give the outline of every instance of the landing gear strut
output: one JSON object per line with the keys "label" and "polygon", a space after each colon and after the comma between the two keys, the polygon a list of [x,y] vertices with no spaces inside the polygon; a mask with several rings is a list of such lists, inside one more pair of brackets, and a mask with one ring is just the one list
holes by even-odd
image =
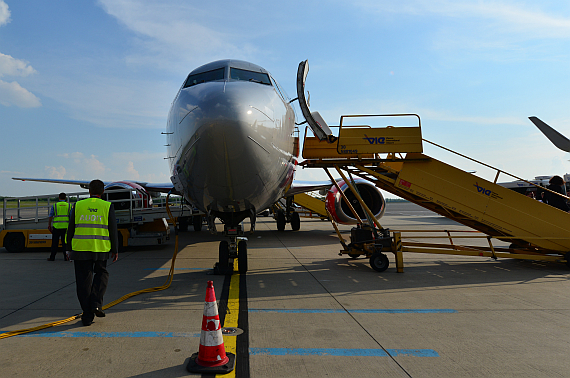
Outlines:
{"label": "landing gear strut", "polygon": [[219,275],[231,275],[234,270],[234,262],[237,257],[238,270],[240,274],[246,274],[248,269],[247,254],[247,238],[243,237],[243,231],[240,225],[233,227],[229,227],[228,225],[224,225],[224,235],[230,238],[229,242],[226,240],[221,241],[219,245],[219,262],[216,263],[214,267],[214,274]]}
{"label": "landing gear strut", "polygon": [[286,197],[286,207],[285,211],[279,209],[276,213],[276,217],[277,227],[278,231],[284,231],[285,229],[286,223],[290,223],[293,231],[298,231],[300,228],[300,217],[298,213],[294,210],[293,203],[293,196],[289,197]]}
{"label": "landing gear strut", "polygon": [[214,267],[214,274],[225,275],[231,275],[234,271],[234,263],[237,258],[238,270],[240,274],[244,274],[248,271],[247,250],[247,239],[244,235],[244,231],[241,225],[244,219],[250,218],[250,233],[254,232],[256,220],[256,214],[255,209],[252,209],[239,212],[226,213],[222,212],[208,211],[208,227],[212,233],[217,234],[215,222],[216,218],[220,219],[224,225],[224,236],[230,239],[219,242],[219,260]]}

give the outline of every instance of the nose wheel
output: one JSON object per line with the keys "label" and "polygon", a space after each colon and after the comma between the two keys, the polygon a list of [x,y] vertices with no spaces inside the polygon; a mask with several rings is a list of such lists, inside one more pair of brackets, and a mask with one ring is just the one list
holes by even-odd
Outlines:
{"label": "nose wheel", "polygon": [[[245,275],[248,269],[247,246],[247,238],[234,235],[230,235],[226,232],[224,233],[231,238],[229,242],[225,240],[221,241],[219,245],[219,262],[216,263],[214,267],[214,274],[221,275],[229,275],[233,273],[234,269],[234,262],[237,258],[238,272]],[[241,228],[238,227],[237,234],[240,234]],[[236,228],[231,229],[235,232]]]}

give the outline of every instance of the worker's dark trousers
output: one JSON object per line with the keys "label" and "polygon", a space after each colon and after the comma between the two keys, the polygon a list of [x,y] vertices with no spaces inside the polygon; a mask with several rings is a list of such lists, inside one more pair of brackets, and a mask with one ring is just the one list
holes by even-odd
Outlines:
{"label": "worker's dark trousers", "polygon": [[93,308],[102,308],[103,298],[107,287],[109,274],[106,268],[107,260],[100,260],[96,261],[90,260],[74,260],[77,295],[84,315],[93,315]]}
{"label": "worker's dark trousers", "polygon": [[56,256],[60,238],[61,240],[63,249],[62,250],[64,257],[64,261],[66,258],[66,248],[65,237],[67,229],[65,228],[60,229],[56,228],[52,228],[52,240],[51,251],[50,260],[54,260]]}

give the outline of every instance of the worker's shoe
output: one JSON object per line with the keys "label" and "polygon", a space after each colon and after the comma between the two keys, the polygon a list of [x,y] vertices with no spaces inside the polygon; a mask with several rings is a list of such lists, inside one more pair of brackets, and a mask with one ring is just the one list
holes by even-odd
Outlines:
{"label": "worker's shoe", "polygon": [[89,325],[93,324],[93,320],[94,318],[92,314],[89,316],[85,316],[85,315],[81,317],[82,322],[83,326],[91,326]]}
{"label": "worker's shoe", "polygon": [[102,311],[103,310],[99,308],[95,308],[94,307],[93,312],[95,315],[95,316],[100,317],[104,317],[107,315]]}
{"label": "worker's shoe", "polygon": [[47,258],[47,261],[55,261],[55,259],[51,258]]}

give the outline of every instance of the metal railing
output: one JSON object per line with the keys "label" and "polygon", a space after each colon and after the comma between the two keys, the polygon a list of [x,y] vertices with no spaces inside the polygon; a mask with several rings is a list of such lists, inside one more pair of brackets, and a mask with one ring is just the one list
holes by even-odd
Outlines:
{"label": "metal railing", "polygon": [[496,171],[496,174],[493,183],[496,184],[499,177],[501,173],[511,177],[535,187],[539,188],[544,191],[550,192],[566,199],[566,200],[570,200],[570,197],[567,196],[526,180],[507,172],[477,160],[435,143],[425,139],[421,139],[424,141],[432,145],[452,153],[469,160]]}
{"label": "metal railing", "polygon": [[[5,197],[3,202],[2,219],[4,226],[12,222],[25,221],[32,221],[36,223],[48,220],[50,210],[54,204],[58,202],[58,194],[47,194],[49,195],[17,197]],[[116,212],[121,213],[128,212],[129,216],[132,222],[136,213],[156,207],[166,207],[166,199],[161,197],[157,199],[153,200],[150,195],[127,189],[115,189],[111,190],[105,190],[104,197],[120,197],[108,201],[114,204]],[[72,205],[83,199],[89,198],[89,191],[67,193],[66,202]],[[183,199],[180,197],[174,200],[174,205],[183,205]],[[169,203],[172,205],[172,198]]]}

